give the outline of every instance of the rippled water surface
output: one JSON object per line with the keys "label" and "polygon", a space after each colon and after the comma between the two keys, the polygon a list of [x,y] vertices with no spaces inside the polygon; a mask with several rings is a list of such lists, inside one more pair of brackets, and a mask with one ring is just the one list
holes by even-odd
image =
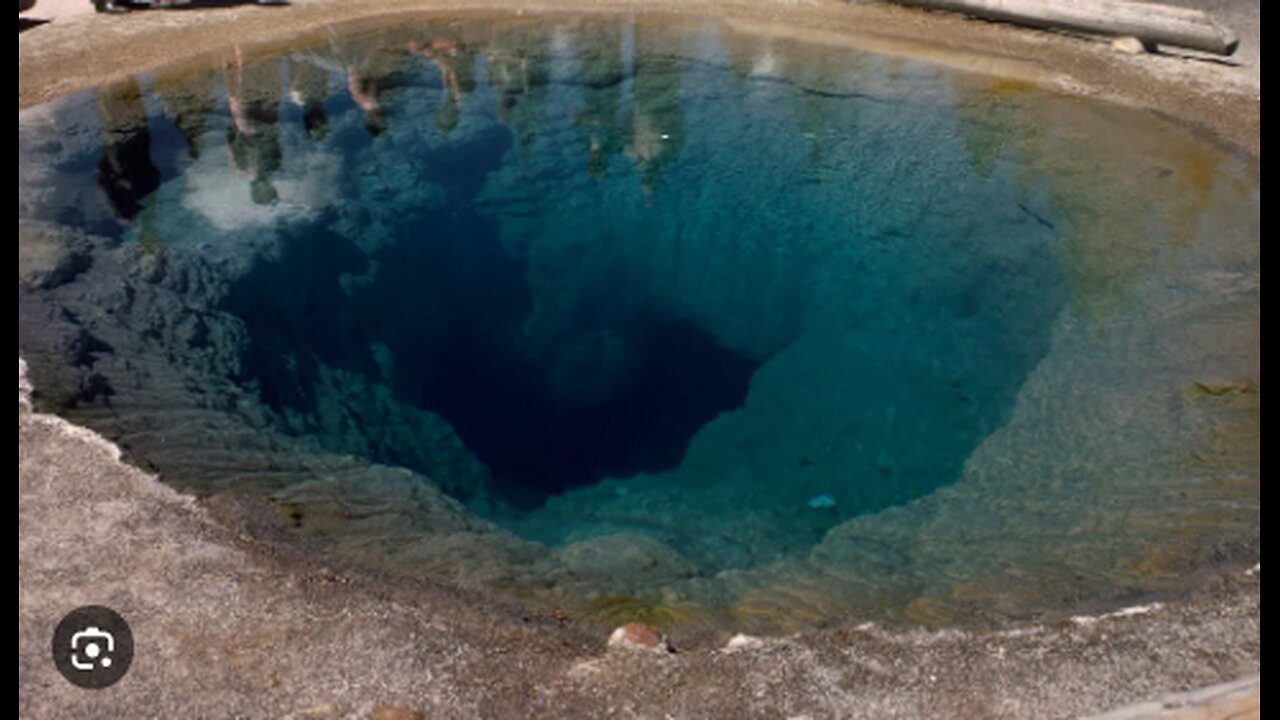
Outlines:
{"label": "rippled water surface", "polygon": [[1026,82],[970,75],[918,61],[791,39],[717,22],[558,18],[417,21],[327,34],[273,54],[237,47],[204,72],[160,72],[20,114],[20,344],[43,406],[102,432],[178,488],[269,506],[283,529],[357,563],[508,592],[596,617],[783,630],[878,616],[932,623],[1022,617],[1065,606],[1170,592],[1203,567],[1256,553],[1259,492],[1259,173],[1256,161],[1145,113],[1059,96]]}

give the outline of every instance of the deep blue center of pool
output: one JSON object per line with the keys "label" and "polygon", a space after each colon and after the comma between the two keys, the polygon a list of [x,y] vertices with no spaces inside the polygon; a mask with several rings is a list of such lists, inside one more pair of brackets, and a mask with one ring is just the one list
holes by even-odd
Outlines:
{"label": "deep blue center of pool", "polygon": [[[369,259],[341,238],[311,229],[288,243],[289,251],[276,262],[262,264],[230,293],[226,307],[244,320],[251,340],[244,369],[270,407],[315,412],[324,399],[317,396],[314,372],[320,364],[375,376],[379,373],[371,343],[387,348],[399,368],[391,385],[401,399],[447,419],[463,442],[493,474],[498,490],[509,503],[528,510],[548,496],[602,479],[670,469],[679,463],[693,434],[722,411],[741,406],[757,360],[728,350],[690,320],[627,301],[619,288],[604,287],[574,310],[573,322],[554,338],[554,346],[536,353],[521,343],[521,326],[530,316],[532,300],[524,266],[504,249],[493,224],[466,210],[436,211],[397,228],[399,240]],[[342,289],[341,277],[367,273],[371,261],[382,265],[378,280],[353,297]],[[413,461],[389,446],[374,459],[399,464]]]}

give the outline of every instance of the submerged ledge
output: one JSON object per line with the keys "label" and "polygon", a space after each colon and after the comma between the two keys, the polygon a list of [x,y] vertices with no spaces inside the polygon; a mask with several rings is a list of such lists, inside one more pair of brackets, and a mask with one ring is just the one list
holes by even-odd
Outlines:
{"label": "submerged ledge", "polygon": [[[606,650],[603,635],[551,614],[521,615],[512,608],[430,585],[394,583],[366,572],[342,572],[303,556],[285,555],[227,530],[216,509],[202,507],[118,459],[118,450],[92,433],[29,409],[23,367],[19,362],[20,714],[35,717],[80,717],[92,714],[186,716],[196,709],[208,716],[337,718],[369,715],[375,706],[411,708],[432,717],[599,717],[618,712],[643,716],[982,717],[1075,717],[1259,671],[1260,569],[1222,575],[1213,589],[1161,607],[989,631],[905,629],[872,625],[765,640],[704,643],[668,656]],[[106,694],[80,692],[58,677],[48,658],[48,630],[66,608],[105,599],[128,618],[138,636],[149,639],[126,680]],[[83,527],[91,527],[114,541],[83,546]]]}

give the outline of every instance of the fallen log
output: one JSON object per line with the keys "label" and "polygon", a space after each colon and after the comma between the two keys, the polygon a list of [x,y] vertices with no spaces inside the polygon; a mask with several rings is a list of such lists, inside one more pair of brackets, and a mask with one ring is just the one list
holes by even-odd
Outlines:
{"label": "fallen log", "polygon": [[1161,44],[1193,49],[1220,55],[1232,55],[1240,42],[1234,33],[1202,11],[1186,8],[1127,0],[895,0],[898,4],[954,11],[982,18],[1047,29],[1066,29],[1122,37],[1129,36],[1136,37],[1148,46]]}

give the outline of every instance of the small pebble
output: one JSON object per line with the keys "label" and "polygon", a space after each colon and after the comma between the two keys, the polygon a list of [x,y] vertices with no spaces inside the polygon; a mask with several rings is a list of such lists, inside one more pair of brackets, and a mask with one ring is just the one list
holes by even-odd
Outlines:
{"label": "small pebble", "polygon": [[732,637],[725,646],[726,651],[750,650],[760,648],[764,646],[764,641],[760,638],[743,634],[737,634]]}
{"label": "small pebble", "polygon": [[652,626],[642,623],[631,623],[615,628],[608,641],[608,647],[635,650],[641,650],[660,653],[669,653],[674,651],[665,635]]}
{"label": "small pebble", "polygon": [[1129,36],[1115,38],[1111,43],[1112,48],[1123,53],[1136,55],[1145,53],[1151,50],[1143,41],[1136,37]]}

